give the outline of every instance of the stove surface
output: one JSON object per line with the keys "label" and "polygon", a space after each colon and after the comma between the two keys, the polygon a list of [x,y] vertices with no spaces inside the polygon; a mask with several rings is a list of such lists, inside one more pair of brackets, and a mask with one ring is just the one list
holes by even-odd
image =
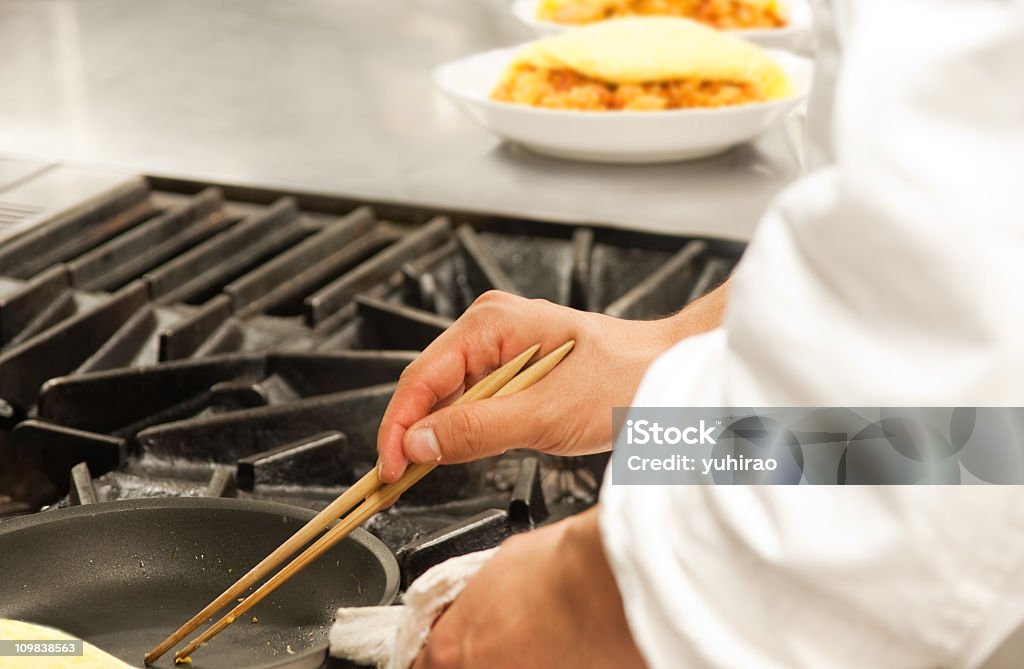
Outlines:
{"label": "stove surface", "polygon": [[[153,177],[137,176],[96,183],[79,204],[41,204],[35,219],[0,242],[0,519],[61,506],[152,496],[227,496],[262,499],[321,509],[374,465],[376,428],[402,369],[482,293],[495,288],[627,318],[652,318],[674,312],[726,279],[743,249],[736,243],[531,220]],[[398,555],[404,587],[429,567],[455,555],[495,546],[507,537],[587,508],[595,502],[606,456],[559,458],[513,450],[500,458],[440,468],[366,525]]]}
{"label": "stove surface", "polygon": [[0,147],[18,154],[216,180],[363,194],[454,209],[480,209],[566,220],[593,220],[653,229],[747,239],[768,202],[801,173],[802,133],[798,118],[720,156],[694,162],[643,166],[598,165],[547,158],[503,142],[479,126],[433,86],[430,71],[439,64],[482,51],[519,44],[537,35],[512,15],[510,0],[392,0],[385,2],[294,0],[285,4],[271,0],[33,0],[0,0],[0,90],[11,93],[0,98]]}

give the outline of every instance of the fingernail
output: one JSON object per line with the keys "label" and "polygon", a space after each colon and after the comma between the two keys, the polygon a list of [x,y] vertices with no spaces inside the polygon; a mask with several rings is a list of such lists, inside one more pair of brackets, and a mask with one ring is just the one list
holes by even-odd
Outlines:
{"label": "fingernail", "polygon": [[438,440],[432,428],[428,427],[421,427],[411,431],[406,436],[405,450],[408,457],[414,462],[423,464],[424,463],[437,462],[441,460],[441,454]]}

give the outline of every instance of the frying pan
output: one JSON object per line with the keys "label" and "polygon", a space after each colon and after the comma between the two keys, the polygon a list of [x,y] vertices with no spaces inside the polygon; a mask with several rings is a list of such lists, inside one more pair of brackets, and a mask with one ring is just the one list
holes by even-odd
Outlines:
{"label": "frying pan", "polygon": [[[313,516],[311,511],[286,505],[250,500],[212,498],[161,498],[100,503],[44,512],[0,523],[0,616],[57,627],[86,640],[134,666],[142,666],[142,656],[251,568]],[[359,529],[276,591],[194,656],[191,668],[300,669],[320,666],[326,656],[328,632],[337,606],[389,604],[395,597],[399,581],[397,561],[384,544],[364,530]],[[156,662],[156,667],[174,667],[172,651]]]}

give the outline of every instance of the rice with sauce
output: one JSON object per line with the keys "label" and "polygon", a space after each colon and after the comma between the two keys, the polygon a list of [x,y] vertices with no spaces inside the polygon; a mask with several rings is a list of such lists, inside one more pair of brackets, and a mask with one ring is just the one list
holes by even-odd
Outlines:
{"label": "rice with sauce", "polygon": [[583,25],[614,18],[630,16],[664,16],[689,18],[719,29],[760,29],[785,27],[788,22],[785,10],[777,0],[541,0],[538,9],[538,19],[569,25]]}
{"label": "rice with sauce", "polygon": [[645,17],[610,20],[533,42],[522,48],[500,78],[490,96],[496,101],[552,109],[590,111],[651,111],[698,108],[717,108],[761,102],[791,96],[793,88],[784,69],[760,47],[687,19]]}
{"label": "rice with sauce", "polygon": [[749,83],[687,79],[664,82],[652,82],[617,84],[594,79],[565,68],[549,68],[520,62],[507,71],[492,94],[492,98],[499,101],[553,109],[588,111],[652,111],[693,108],[715,108],[763,101],[768,98],[755,85]]}

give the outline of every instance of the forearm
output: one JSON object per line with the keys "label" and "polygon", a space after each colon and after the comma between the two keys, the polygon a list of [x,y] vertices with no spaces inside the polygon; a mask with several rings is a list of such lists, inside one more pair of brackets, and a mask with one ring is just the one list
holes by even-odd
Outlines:
{"label": "forearm", "polygon": [[625,622],[620,595],[601,541],[599,522],[599,507],[595,506],[566,520],[567,526],[562,538],[561,554],[563,558],[560,563],[564,571],[562,579],[567,597],[575,599],[580,610],[590,610],[594,607],[615,612],[615,616],[609,618],[609,623]]}
{"label": "forearm", "polygon": [[645,666],[628,627],[618,586],[603,547],[599,524],[599,508],[594,507],[565,521],[567,526],[561,540],[559,565],[562,572],[559,582],[571,610],[582,614],[574,620],[574,625],[587,627],[580,634],[581,638],[601,640],[603,658],[609,666],[624,668]]}
{"label": "forearm", "polygon": [[688,337],[704,333],[719,327],[723,321],[728,298],[731,278],[717,288],[692,303],[674,315],[667,319],[673,343],[680,341]]}

